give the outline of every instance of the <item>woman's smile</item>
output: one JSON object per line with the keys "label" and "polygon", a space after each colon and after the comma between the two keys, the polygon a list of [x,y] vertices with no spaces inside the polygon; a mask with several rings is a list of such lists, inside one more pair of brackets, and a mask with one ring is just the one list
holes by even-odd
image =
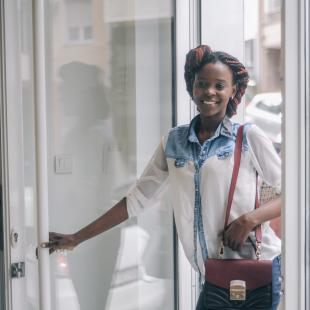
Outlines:
{"label": "woman's smile", "polygon": [[228,66],[220,62],[213,63],[209,63],[203,66],[200,71],[196,75],[193,87],[193,98],[202,117],[212,118],[219,120],[223,119],[225,115],[228,103],[230,99],[236,93],[236,86],[234,85],[232,73]]}
{"label": "woman's smile", "polygon": [[218,104],[218,102],[214,100],[201,100],[201,102],[200,100],[201,104],[207,105],[211,105]]}

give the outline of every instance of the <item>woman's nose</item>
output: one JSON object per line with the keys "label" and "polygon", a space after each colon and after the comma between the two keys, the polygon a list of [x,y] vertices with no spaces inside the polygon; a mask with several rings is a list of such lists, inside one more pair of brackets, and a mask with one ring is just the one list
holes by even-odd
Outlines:
{"label": "woman's nose", "polygon": [[204,93],[208,96],[216,95],[214,94],[216,93],[214,87],[207,87],[204,89]]}

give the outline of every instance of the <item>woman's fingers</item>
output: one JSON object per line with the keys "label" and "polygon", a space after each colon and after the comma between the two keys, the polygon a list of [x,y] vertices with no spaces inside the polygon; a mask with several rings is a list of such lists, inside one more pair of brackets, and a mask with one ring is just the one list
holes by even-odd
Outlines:
{"label": "woman's fingers", "polygon": [[224,246],[227,246],[233,250],[236,251],[240,250],[244,242],[243,239],[244,239],[243,236],[238,235],[233,233],[228,229],[228,230],[224,232]]}
{"label": "woman's fingers", "polygon": [[44,248],[49,248],[53,252],[56,250],[60,250],[64,249],[68,250],[72,250],[74,247],[73,241],[71,240],[70,235],[61,234],[53,232],[52,231],[49,235],[49,242],[45,242],[41,243],[41,247]]}
{"label": "woman's fingers", "polygon": [[41,247],[44,248],[51,248],[57,246],[58,242],[59,241],[48,241],[50,242],[41,243]]}
{"label": "woman's fingers", "polygon": [[[61,234],[53,232],[49,232],[49,240],[48,242],[44,242],[40,244],[41,248],[49,248],[49,253],[51,254],[56,251],[65,250],[73,250],[74,248],[77,244],[74,239],[73,235],[67,234]],[[36,250],[36,256],[38,259],[38,247]]]}

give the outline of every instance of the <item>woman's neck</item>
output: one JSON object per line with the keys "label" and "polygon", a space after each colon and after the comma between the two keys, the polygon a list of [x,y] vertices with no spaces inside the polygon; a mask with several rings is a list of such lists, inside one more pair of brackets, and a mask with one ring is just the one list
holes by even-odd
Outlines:
{"label": "woman's neck", "polygon": [[214,118],[215,117],[210,118],[204,117],[200,114],[200,120],[199,125],[197,129],[198,138],[200,142],[203,142],[208,139],[212,137],[220,124],[223,120],[225,116],[224,117]]}

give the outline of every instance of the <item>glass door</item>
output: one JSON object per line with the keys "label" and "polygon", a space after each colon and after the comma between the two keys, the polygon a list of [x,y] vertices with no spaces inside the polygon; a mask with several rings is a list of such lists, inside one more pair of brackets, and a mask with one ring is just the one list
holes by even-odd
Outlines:
{"label": "glass door", "polygon": [[[173,7],[173,1],[153,1],[146,3],[141,0],[112,1],[106,0],[50,0],[44,2],[45,80],[47,154],[49,225],[46,229],[66,233],[73,232],[105,212],[123,197],[142,172],[161,138],[172,125]],[[51,304],[46,308],[55,310],[98,309],[123,310],[174,308],[173,241],[173,221],[168,199],[164,199],[137,219],[132,219],[104,234],[86,242],[71,252],[56,253],[50,256]],[[34,93],[34,71],[38,66],[38,55],[33,50],[33,32],[43,31],[33,26],[32,21],[36,19],[32,0],[6,0],[3,6],[6,18],[3,22],[5,41],[5,93],[2,120],[6,120],[8,144],[4,144],[8,167],[7,179],[9,191],[4,206],[10,213],[9,232],[13,237],[16,232],[18,241],[7,246],[9,263],[25,262],[25,275],[7,282],[12,288],[12,305],[6,305],[14,310],[40,309],[38,263],[35,256],[35,251],[38,241],[37,165],[35,138],[40,128],[35,127],[35,117],[36,105]],[[9,276],[10,267],[7,263],[6,271]]]}
{"label": "glass door", "polygon": [[[172,24],[173,12],[172,1],[131,1],[66,0],[62,1],[48,1],[46,16],[47,30],[46,36],[47,48],[47,102],[49,182],[49,205],[50,227],[52,231],[73,232],[105,212],[121,199],[142,172],[161,138],[172,125]],[[72,253],[57,253],[51,257],[52,309],[112,309],[173,309],[173,246],[172,215],[167,202],[163,202],[142,215],[80,246]]]}

